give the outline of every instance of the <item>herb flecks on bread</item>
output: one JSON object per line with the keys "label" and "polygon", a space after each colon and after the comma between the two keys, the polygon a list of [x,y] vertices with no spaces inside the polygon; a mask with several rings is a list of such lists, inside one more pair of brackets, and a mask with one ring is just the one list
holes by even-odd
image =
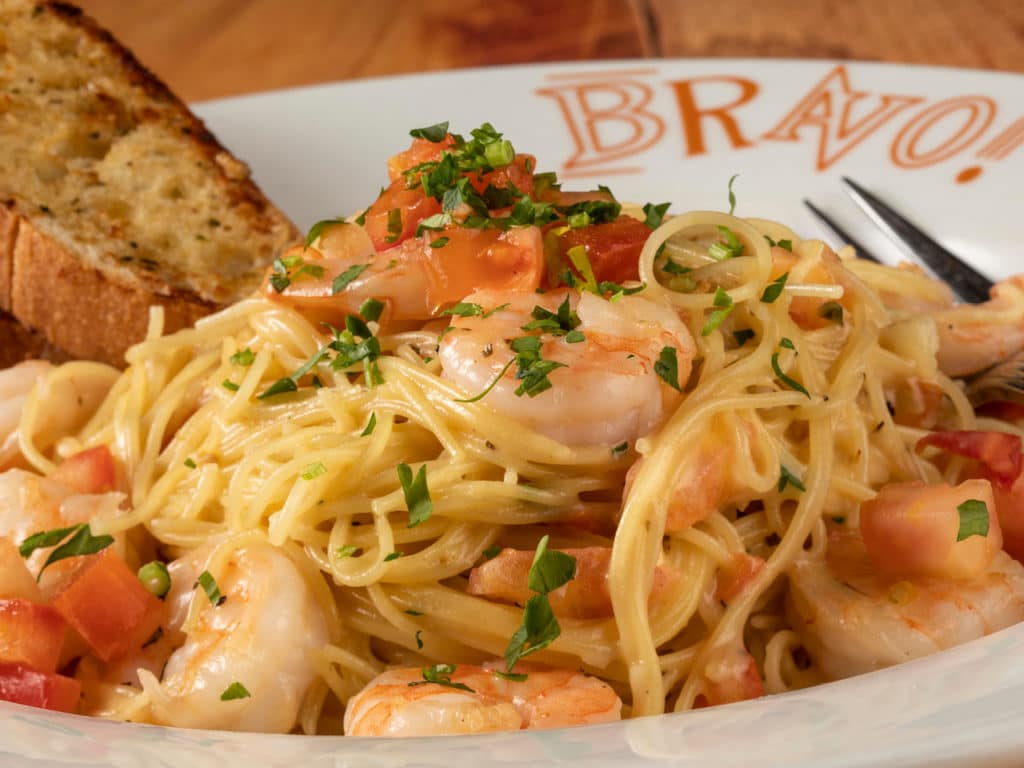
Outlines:
{"label": "herb flecks on bread", "polygon": [[74,7],[63,3],[0,0],[0,307],[71,354],[122,364],[124,349],[144,336],[150,303],[164,305],[170,331],[254,291],[268,263],[298,236],[293,226],[253,185],[246,166],[230,155],[174,95],[100,27]]}

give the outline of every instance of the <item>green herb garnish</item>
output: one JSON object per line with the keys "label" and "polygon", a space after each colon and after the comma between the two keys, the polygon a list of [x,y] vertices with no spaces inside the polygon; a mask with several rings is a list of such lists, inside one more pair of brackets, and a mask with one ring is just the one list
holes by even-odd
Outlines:
{"label": "green herb garnish", "polygon": [[397,471],[409,516],[409,522],[407,527],[414,527],[428,520],[432,513],[432,504],[427,483],[426,466],[421,466],[414,477],[411,468],[406,464],[402,463],[397,466]]}
{"label": "green herb garnish", "polygon": [[760,301],[764,303],[773,303],[780,297],[788,278],[788,272],[786,272],[765,287],[761,296]]}
{"label": "green herb garnish", "polygon": [[226,596],[222,595],[214,578],[208,571],[204,570],[199,576],[196,585],[201,586],[208,598],[210,603],[216,606],[220,605],[226,600]]}
{"label": "green herb garnish", "polygon": [[744,248],[735,233],[728,227],[720,225],[715,225],[722,236],[724,242],[717,242],[712,244],[708,250],[708,256],[717,261],[721,261],[742,255]]}
{"label": "green herb garnish", "polygon": [[464,691],[475,693],[473,689],[462,683],[452,682],[451,676],[456,670],[456,665],[439,663],[431,667],[426,667],[422,669],[422,674],[423,680],[408,683],[409,687],[427,684],[433,684]]}
{"label": "green herb garnish", "polygon": [[988,535],[990,523],[989,511],[985,502],[977,499],[970,499],[957,506],[960,520],[957,537],[957,541],[962,541],[972,536],[976,535],[984,537]]}
{"label": "green herb garnish", "polygon": [[807,491],[801,480],[786,467],[780,464],[780,477],[777,486],[777,491],[781,492],[785,489],[787,485],[791,485],[795,488],[801,491]]}
{"label": "green herb garnish", "polygon": [[220,694],[220,701],[227,701],[247,698],[252,697],[250,693],[242,683],[236,681],[232,683]]}
{"label": "green herb garnish", "polygon": [[717,329],[734,309],[734,304],[730,295],[723,289],[719,285],[716,289],[713,299],[713,306],[720,308],[713,311],[709,316],[701,332],[702,336],[707,336]]}
{"label": "green herb garnish", "polygon": [[657,375],[670,386],[678,391],[682,391],[680,385],[678,378],[678,363],[677,352],[675,348],[670,346],[664,346],[659,354],[659,358],[654,365],[654,369]]}

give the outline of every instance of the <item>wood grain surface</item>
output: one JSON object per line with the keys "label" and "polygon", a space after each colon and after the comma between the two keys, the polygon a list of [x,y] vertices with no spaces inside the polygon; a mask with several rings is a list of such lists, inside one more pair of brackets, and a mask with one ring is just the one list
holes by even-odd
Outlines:
{"label": "wood grain surface", "polygon": [[1024,72],[1024,0],[433,0],[424,3],[407,0],[79,0],[80,5],[106,25],[181,96],[192,101],[262,90],[336,80],[474,66],[603,58],[735,56],[857,59],[980,68]]}

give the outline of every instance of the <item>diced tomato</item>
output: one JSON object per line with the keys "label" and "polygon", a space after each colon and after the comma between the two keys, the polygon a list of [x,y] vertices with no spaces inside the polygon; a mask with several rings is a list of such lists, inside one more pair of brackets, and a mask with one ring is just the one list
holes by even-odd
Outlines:
{"label": "diced tomato", "polygon": [[1006,401],[993,401],[981,405],[977,410],[978,414],[1006,421],[1015,422],[1024,420],[1024,404]]}
{"label": "diced tomato", "polygon": [[[576,577],[567,584],[549,593],[548,597],[552,610],[557,616],[579,618],[596,618],[612,616],[612,606],[607,584],[612,549],[607,546],[560,550],[576,559]],[[471,570],[467,593],[515,603],[522,605],[529,599],[528,577],[535,553],[527,550],[504,549],[495,557]],[[649,601],[657,601],[676,579],[676,573],[665,566],[658,565],[655,570]]]}
{"label": "diced tomato", "polygon": [[933,446],[945,451],[979,461],[987,468],[992,479],[1005,487],[1012,486],[1021,473],[1022,464],[1021,441],[1019,436],[993,431],[960,430],[956,431],[934,432],[919,440],[916,447],[918,452],[927,446]]}
{"label": "diced tomato", "polygon": [[21,663],[43,672],[55,672],[64,641],[66,630],[66,624],[58,613],[51,607],[20,599],[0,600],[0,660],[15,663]]}
{"label": "diced tomato", "polygon": [[718,574],[715,597],[727,603],[743,592],[765,566],[765,562],[762,558],[742,553],[735,553],[731,562],[720,570]]}
{"label": "diced tomato", "polygon": [[83,494],[97,494],[115,490],[117,482],[115,462],[107,446],[101,445],[73,455],[60,464],[50,477]]}
{"label": "diced tomato", "polygon": [[1018,436],[992,431],[965,431],[935,432],[920,440],[917,445],[918,451],[929,444],[954,454],[977,460],[980,466],[969,474],[987,480],[991,483],[999,525],[1002,531],[1002,546],[1005,551],[1020,562],[1024,562],[1024,471],[1024,462],[1021,451],[1021,441]]}
{"label": "diced tomato", "polygon": [[489,185],[502,189],[511,187],[532,197],[533,193],[533,170],[536,166],[535,158],[531,155],[517,154],[511,163],[480,175],[473,173],[469,174],[470,183],[479,193],[483,193]]}
{"label": "diced tomato", "polygon": [[394,181],[400,178],[406,170],[425,163],[438,161],[443,151],[453,145],[454,141],[451,135],[447,134],[441,142],[431,142],[425,139],[417,138],[412,141],[410,148],[391,157],[388,161],[388,172],[390,180]]}
{"label": "diced tomato", "polygon": [[[984,572],[1003,545],[1002,533],[992,486],[988,480],[968,479],[954,487],[944,483],[926,484],[919,482],[891,483],[882,487],[876,496],[860,505],[859,524],[864,546],[875,569],[893,579],[914,578],[925,576],[944,578],[972,578]],[[959,538],[961,522],[960,506],[971,500],[983,502],[989,521],[987,533]]]}
{"label": "diced tomato", "polygon": [[[397,178],[368,209],[365,220],[365,228],[378,252],[396,246],[414,235],[420,222],[424,219],[441,212],[441,205],[436,199],[426,196],[421,186],[407,188],[404,178]],[[389,229],[389,219],[393,210],[399,210],[401,219],[400,227]]]}
{"label": "diced tomato", "polygon": [[555,269],[556,274],[571,265],[567,255],[570,248],[582,245],[585,249],[597,280],[620,283],[639,279],[639,257],[644,244],[653,231],[642,222],[629,216],[622,215],[613,221],[570,230],[557,238],[558,249],[556,259],[559,266]]}
{"label": "diced tomato", "polygon": [[81,685],[77,680],[64,676],[35,670],[25,665],[16,663],[0,662],[0,700],[62,712],[75,712],[81,695]]}
{"label": "diced tomato", "polygon": [[97,657],[106,661],[141,647],[153,635],[164,617],[164,604],[145,588],[136,576],[112,550],[107,549],[96,555],[88,557],[84,564],[54,598],[53,605],[70,626],[84,638]]}
{"label": "diced tomato", "polygon": [[442,308],[453,305],[474,291],[488,289],[503,291],[514,290],[532,291],[540,286],[543,270],[543,251],[539,231],[534,227],[516,228],[505,231],[449,227],[440,234],[449,239],[443,247],[434,249],[425,263],[433,315]]}
{"label": "diced tomato", "polygon": [[[1011,486],[1007,487],[993,481],[993,492],[997,513],[1003,536],[1003,547],[1006,552],[1020,562],[1024,563],[1024,473],[1022,473]],[[984,468],[981,474],[986,477]]]}
{"label": "diced tomato", "polygon": [[757,698],[765,694],[761,676],[754,659],[743,647],[725,646],[713,650],[706,666],[706,679],[701,704],[714,706]]}

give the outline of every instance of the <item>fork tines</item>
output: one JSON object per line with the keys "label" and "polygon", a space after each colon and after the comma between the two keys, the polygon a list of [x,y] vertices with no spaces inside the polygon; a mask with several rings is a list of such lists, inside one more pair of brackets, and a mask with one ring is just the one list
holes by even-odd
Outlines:
{"label": "fork tines", "polygon": [[881,263],[879,259],[875,256],[865,247],[844,230],[835,220],[828,216],[821,210],[808,200],[804,199],[805,206],[832,231],[839,240],[841,244],[850,244],[855,250],[858,257],[877,263]]}
{"label": "fork tines", "polygon": [[848,177],[841,178],[852,198],[877,225],[909,254],[911,258],[923,264],[939,278],[945,281],[963,301],[977,303],[986,301],[993,283],[987,278],[927,235],[919,228],[871,193]]}

